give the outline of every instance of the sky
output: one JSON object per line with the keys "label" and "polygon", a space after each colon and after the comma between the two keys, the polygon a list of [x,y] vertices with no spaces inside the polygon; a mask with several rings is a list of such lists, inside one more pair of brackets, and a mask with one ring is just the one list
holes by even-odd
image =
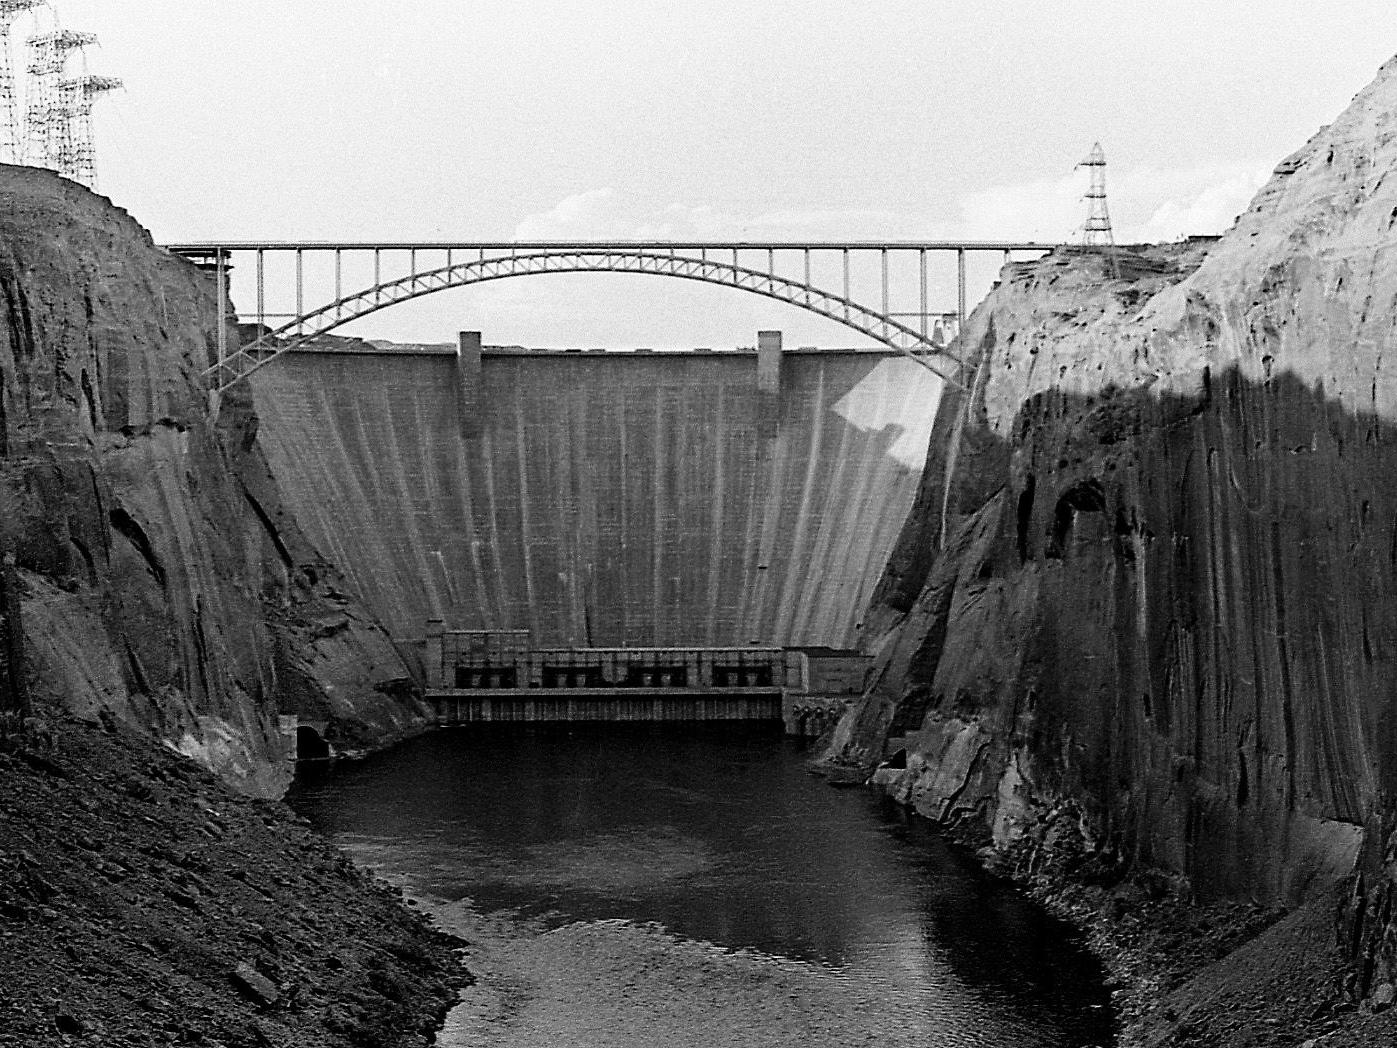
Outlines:
{"label": "sky", "polygon": [[[167,242],[204,239],[821,238],[955,238],[1072,239],[1084,221],[1087,173],[1073,168],[1099,139],[1108,157],[1108,191],[1118,242],[1222,232],[1282,158],[1337,115],[1397,49],[1397,11],[1389,0],[760,0],[591,0],[424,0],[398,5],[348,0],[56,0],[38,20],[98,32],[102,43],[86,56],[88,71],[123,77],[126,87],[98,107],[99,189]],[[858,345],[854,332],[803,311],[741,292],[655,277],[594,274],[521,278],[442,293],[362,320],[354,334],[407,341],[449,341],[459,329],[481,329],[487,343],[606,347],[751,345],[757,328],[782,328],[789,344]],[[974,273],[978,292],[994,275],[983,267]]]}

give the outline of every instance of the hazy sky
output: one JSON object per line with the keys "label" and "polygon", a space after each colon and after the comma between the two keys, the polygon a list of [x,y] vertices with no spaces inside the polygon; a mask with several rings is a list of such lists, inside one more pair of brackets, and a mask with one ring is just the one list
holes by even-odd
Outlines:
{"label": "hazy sky", "polygon": [[[166,241],[209,238],[812,237],[1071,237],[1084,216],[1085,173],[1071,170],[1098,138],[1106,149],[1117,239],[1164,239],[1226,227],[1277,162],[1340,112],[1397,48],[1397,11],[1390,0],[843,0],[707,0],[703,2],[454,0],[372,5],[362,0],[53,0],[62,24],[101,34],[88,69],[125,78],[126,90],[103,103],[98,115],[100,189]],[[592,275],[525,278],[451,292],[382,313],[359,330],[371,336],[444,341],[460,328],[480,328],[488,341],[542,345],[748,345],[757,327],[783,327],[792,343],[850,344],[858,340],[839,326],[752,295],[657,278]]]}

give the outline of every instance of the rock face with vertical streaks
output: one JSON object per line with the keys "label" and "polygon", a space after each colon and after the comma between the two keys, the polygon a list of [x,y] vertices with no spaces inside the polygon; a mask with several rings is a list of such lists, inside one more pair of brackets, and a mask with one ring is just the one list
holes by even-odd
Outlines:
{"label": "rock face with vertical streaks", "polygon": [[93,194],[42,169],[0,167],[0,529],[0,547],[15,550],[20,571],[26,654],[35,701],[57,703],[88,716],[104,711],[139,726],[254,792],[276,793],[289,778],[288,743],[277,728],[279,711],[330,721],[344,743],[389,738],[422,722],[423,710],[395,696],[408,672],[382,630],[359,605],[336,588],[338,578],[280,509],[280,494],[255,442],[256,425],[244,397],[229,397],[215,426],[200,374],[211,358],[218,320],[213,277],[159,249],[130,217]]}
{"label": "rock face with vertical streaks", "polygon": [[1385,916],[1397,780],[1397,380],[1389,358],[1397,351],[1397,59],[1339,117],[1281,166],[1221,241],[1119,251],[1117,277],[1100,256],[1068,251],[1011,267],[968,325],[967,346],[979,351],[973,394],[944,403],[916,507],[885,573],[868,620],[879,652],[876,683],[838,727],[829,758],[870,767],[891,750],[906,749],[906,768],[878,771],[877,779],[935,819],[980,825],[1002,847],[1070,838],[1107,860],[1134,860],[1179,874],[1200,895],[1294,902],[1359,869],[1348,919],[1351,944],[1374,959],[1363,978],[1386,981],[1395,963]]}

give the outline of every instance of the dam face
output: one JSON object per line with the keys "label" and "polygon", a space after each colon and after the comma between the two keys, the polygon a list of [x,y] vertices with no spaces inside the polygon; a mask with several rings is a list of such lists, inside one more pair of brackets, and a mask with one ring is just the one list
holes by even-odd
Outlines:
{"label": "dam face", "polygon": [[887,351],[803,350],[782,352],[767,332],[761,350],[675,353],[484,350],[463,335],[462,347],[341,348],[294,352],[252,376],[261,440],[296,520],[394,634],[405,640],[422,637],[425,621],[434,617],[464,629],[528,629],[536,646],[854,645],[863,608],[914,499],[940,391],[940,380],[913,361]]}

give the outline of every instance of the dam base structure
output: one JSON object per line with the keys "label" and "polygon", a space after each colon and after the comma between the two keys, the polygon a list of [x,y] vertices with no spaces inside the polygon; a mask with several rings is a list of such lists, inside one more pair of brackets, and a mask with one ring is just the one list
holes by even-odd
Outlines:
{"label": "dam base structure", "polygon": [[771,647],[533,648],[526,630],[448,630],[440,620],[428,623],[425,661],[426,696],[442,726],[487,722],[622,721],[780,721],[789,735],[818,735],[831,725],[862,689],[870,658],[855,651]]}

